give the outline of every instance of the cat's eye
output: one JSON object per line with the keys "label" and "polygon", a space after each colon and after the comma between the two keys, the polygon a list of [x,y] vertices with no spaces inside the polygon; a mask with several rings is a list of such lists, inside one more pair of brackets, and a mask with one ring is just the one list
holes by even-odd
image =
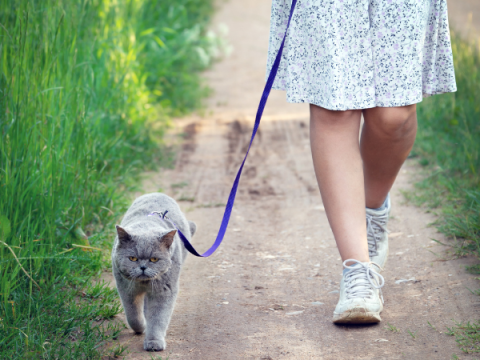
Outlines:
{"label": "cat's eye", "polygon": [[134,262],[136,262],[138,259],[136,257],[130,256],[129,259],[130,260]]}
{"label": "cat's eye", "polygon": [[153,257],[149,259],[151,260],[150,261],[155,263],[156,262],[158,261],[158,258]]}

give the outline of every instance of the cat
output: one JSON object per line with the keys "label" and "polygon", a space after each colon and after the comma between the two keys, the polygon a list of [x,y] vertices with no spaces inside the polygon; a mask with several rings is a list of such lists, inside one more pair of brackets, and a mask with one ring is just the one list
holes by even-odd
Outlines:
{"label": "cat", "polygon": [[196,231],[196,224],[186,219],[175,200],[162,193],[152,193],[141,196],[135,200],[126,213],[120,225],[116,226],[117,233],[112,252],[112,261],[113,273],[122,304],[124,308],[128,324],[136,333],[141,334],[146,330],[144,342],[144,349],[148,351],[160,351],[166,348],[166,333],[173,311],[179,288],[179,277],[182,265],[187,255],[187,251],[178,235],[177,231],[171,223],[161,219],[159,215],[147,216],[154,212],[161,212],[168,211],[168,216],[185,236],[190,240]]}

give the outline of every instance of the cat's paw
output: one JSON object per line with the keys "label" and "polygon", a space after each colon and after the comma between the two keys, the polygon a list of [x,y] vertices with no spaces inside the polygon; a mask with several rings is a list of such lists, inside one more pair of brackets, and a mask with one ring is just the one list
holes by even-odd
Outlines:
{"label": "cat's paw", "polygon": [[164,339],[149,340],[145,339],[144,344],[144,350],[149,351],[160,351],[165,350],[166,346],[166,343]]}
{"label": "cat's paw", "polygon": [[136,314],[130,314],[129,315],[130,311],[126,311],[126,319],[129,326],[136,334],[140,334],[144,333],[146,326],[146,322],[143,316],[137,316]]}
{"label": "cat's paw", "polygon": [[145,324],[140,322],[129,322],[129,324],[133,331],[137,334],[143,334],[145,330]]}

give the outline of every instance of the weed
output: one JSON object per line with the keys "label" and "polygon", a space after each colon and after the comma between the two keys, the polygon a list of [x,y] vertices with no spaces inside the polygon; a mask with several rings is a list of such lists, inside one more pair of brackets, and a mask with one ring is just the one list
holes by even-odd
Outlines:
{"label": "weed", "polygon": [[416,331],[412,333],[408,328],[407,330],[408,334],[415,340],[417,336],[416,333],[417,335],[417,331]]}
{"label": "weed", "polygon": [[227,205],[224,203],[203,203],[205,204],[200,204],[196,207],[201,208],[211,208],[224,207]]}
{"label": "weed", "polygon": [[432,329],[436,331],[437,330],[435,326],[433,325],[428,321],[427,322],[427,323]]}
{"label": "weed", "polygon": [[[164,359],[160,356],[156,356],[150,355],[150,359],[153,360],[162,360]],[[165,360],[169,360],[169,355],[166,359],[165,357]]]}
{"label": "weed", "polygon": [[174,189],[180,189],[185,187],[188,186],[188,182],[182,181],[184,182],[175,183],[171,184],[171,188]]}
{"label": "weed", "polygon": [[119,358],[120,356],[125,355],[128,353],[128,346],[126,345],[118,345],[114,347],[113,346],[110,350],[109,348],[109,355],[115,359]]}
{"label": "weed", "polygon": [[180,196],[177,200],[178,201],[190,202],[194,202],[195,201],[195,197],[191,196],[190,197],[185,195]]}
{"label": "weed", "polygon": [[462,351],[466,353],[476,353],[480,352],[480,320],[475,322],[457,323],[453,327],[449,328],[447,326],[447,335],[455,336],[455,340]]}
{"label": "weed", "polygon": [[480,275],[480,264],[474,264],[476,265],[466,266],[466,270],[470,273]]}
{"label": "weed", "polygon": [[[471,288],[466,287],[468,291],[469,290],[473,295],[480,295],[480,289],[474,290],[469,289]],[[477,278],[476,278],[477,280],[479,279]]]}
{"label": "weed", "polygon": [[399,329],[398,328],[394,326],[389,323],[387,323],[387,326],[385,328],[390,331],[395,332],[399,332]]}

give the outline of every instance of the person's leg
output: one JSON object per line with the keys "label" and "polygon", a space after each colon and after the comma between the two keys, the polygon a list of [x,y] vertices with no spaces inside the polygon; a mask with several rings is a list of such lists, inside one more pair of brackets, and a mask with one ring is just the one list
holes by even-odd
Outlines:
{"label": "person's leg", "polygon": [[311,104],[311,119],[310,130],[312,155],[318,183],[329,222],[334,234],[337,245],[343,261],[344,269],[339,291],[339,300],[333,313],[333,322],[346,324],[373,323],[381,321],[380,314],[383,308],[379,292],[384,283],[383,277],[378,273],[369,259],[369,255],[367,241],[365,200],[363,168],[358,139],[360,124],[361,110],[341,111],[331,111]]}
{"label": "person's leg", "polygon": [[363,110],[364,124],[361,136],[360,146],[363,163],[365,187],[365,196],[366,206],[372,209],[379,208],[383,203],[395,180],[400,169],[410,152],[414,143],[416,134],[417,126],[416,105],[411,105],[402,107],[381,108],[379,107]]}
{"label": "person's leg", "polygon": [[365,220],[366,214],[365,206],[364,177],[358,137],[360,128],[361,110],[337,111],[328,110],[314,105],[310,105],[311,120],[310,127],[311,148],[314,166],[317,179],[328,219],[334,235],[342,260],[353,259],[363,262],[368,262],[369,258]]}

